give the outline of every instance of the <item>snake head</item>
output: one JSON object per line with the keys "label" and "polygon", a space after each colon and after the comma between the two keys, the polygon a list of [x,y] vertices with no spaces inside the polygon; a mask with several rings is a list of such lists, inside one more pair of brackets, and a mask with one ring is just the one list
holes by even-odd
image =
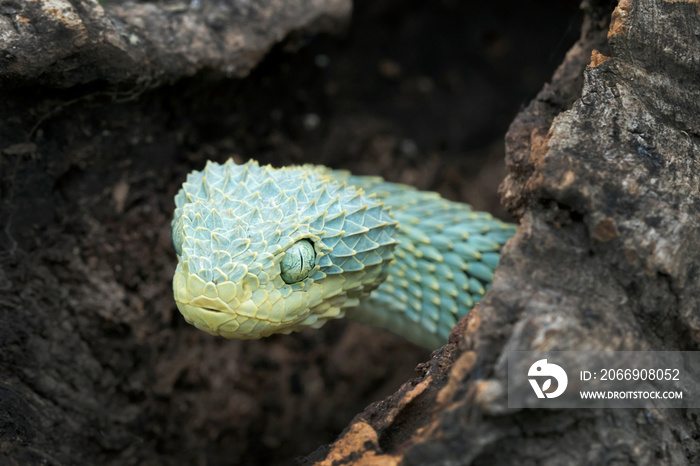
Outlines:
{"label": "snake head", "polygon": [[188,322],[211,334],[243,339],[258,338],[277,333],[288,333],[308,327],[320,327],[329,319],[343,317],[346,309],[354,306],[386,278],[396,244],[395,233],[397,224],[381,200],[347,183],[349,175],[322,167],[308,165],[276,169],[269,166],[260,167],[254,160],[240,166],[230,160],[224,164],[209,162],[204,170],[191,173],[175,198],[176,208],[172,224],[173,244],[178,256],[178,264],[173,280],[174,297],[178,308]]}

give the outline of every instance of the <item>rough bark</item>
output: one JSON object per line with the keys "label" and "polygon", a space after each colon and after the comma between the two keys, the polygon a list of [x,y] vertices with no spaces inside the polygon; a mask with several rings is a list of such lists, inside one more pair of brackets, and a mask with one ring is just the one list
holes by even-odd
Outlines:
{"label": "rough bark", "polygon": [[38,1],[6,0],[0,7],[0,29],[3,33],[0,51],[0,76],[4,88],[14,83],[25,86],[33,81],[55,87],[66,87],[103,80],[111,84],[152,87],[206,70],[230,77],[247,75],[271,46],[292,32],[311,33],[336,27],[339,22],[346,21],[350,11],[350,2],[346,0],[301,0],[286,2],[267,0],[254,2],[191,1],[140,2],[117,0],[56,0]]}
{"label": "rough bark", "polygon": [[337,441],[306,459],[321,464],[610,464],[695,464],[699,458],[697,410],[508,410],[506,392],[508,350],[698,350],[700,313],[698,271],[700,235],[700,34],[700,7],[697,1],[623,0],[617,5],[608,30],[606,5],[586,3],[587,18],[581,41],[572,49],[551,83],[515,121],[508,134],[508,177],[502,187],[503,198],[513,212],[522,216],[518,232],[505,249],[490,293],[452,334],[452,343],[437,353],[426,367],[424,376],[406,383],[399,392],[359,414]]}

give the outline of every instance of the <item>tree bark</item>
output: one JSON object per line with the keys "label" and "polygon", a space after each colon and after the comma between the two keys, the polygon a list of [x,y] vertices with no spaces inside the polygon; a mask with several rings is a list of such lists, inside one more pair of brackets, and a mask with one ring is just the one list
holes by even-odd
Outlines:
{"label": "tree bark", "polygon": [[293,32],[308,34],[324,30],[332,30],[347,19],[351,6],[347,0],[328,0],[277,2],[272,0],[251,2],[199,1],[140,2],[117,0],[92,1],[88,0],[64,0],[32,1],[10,0],[2,3],[0,28],[3,32],[0,57],[0,77],[5,87],[14,83],[23,86],[36,83],[57,87],[68,87],[102,80],[132,88],[136,83],[141,87],[153,87],[206,70],[229,77],[244,77],[260,60],[273,44]]}
{"label": "tree bark", "polygon": [[434,355],[421,377],[406,383],[397,393],[363,411],[334,443],[308,457],[306,461],[321,464],[691,464],[698,461],[698,427],[695,409],[517,410],[507,408],[507,352],[511,350],[698,350],[700,313],[698,271],[700,235],[700,79],[700,4],[657,0],[622,0],[615,9],[608,29],[605,4],[584,1],[587,16],[581,40],[572,49],[550,83],[514,121],[507,136],[508,176],[502,186],[503,201],[521,220],[517,234],[506,246],[490,293],[453,332],[450,344]]}

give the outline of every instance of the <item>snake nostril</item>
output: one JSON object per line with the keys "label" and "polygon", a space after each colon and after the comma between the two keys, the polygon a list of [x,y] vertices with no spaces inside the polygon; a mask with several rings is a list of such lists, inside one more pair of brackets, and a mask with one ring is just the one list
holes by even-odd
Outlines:
{"label": "snake nostril", "polygon": [[255,291],[260,288],[260,284],[259,279],[255,275],[248,273],[241,281],[240,289],[241,293],[238,300],[245,301],[250,299]]}
{"label": "snake nostril", "polygon": [[244,293],[251,293],[257,289],[260,285],[259,280],[256,276],[251,274],[247,274],[245,278],[243,279],[242,284],[242,289]]}

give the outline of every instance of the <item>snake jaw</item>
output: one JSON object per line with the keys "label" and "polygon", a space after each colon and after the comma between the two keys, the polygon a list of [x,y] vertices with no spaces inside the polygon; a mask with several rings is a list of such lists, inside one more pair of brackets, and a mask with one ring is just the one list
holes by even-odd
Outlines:
{"label": "snake jaw", "polygon": [[[269,291],[259,289],[249,295],[249,299],[236,300],[236,293],[230,294],[230,289],[237,286],[229,282],[217,285],[210,282],[195,287],[195,292],[201,288],[202,294],[195,295],[189,285],[202,281],[197,275],[188,274],[179,266],[174,278],[175,300],[178,308],[188,323],[210,334],[228,338],[247,339],[255,339],[278,333],[289,333],[308,327],[318,328],[330,319],[343,317],[344,313],[340,307],[328,305],[323,301],[333,297],[324,295],[323,288],[319,283],[307,283],[292,292],[282,301],[280,291],[273,289]],[[224,301],[227,297],[231,298],[228,302]]]}

